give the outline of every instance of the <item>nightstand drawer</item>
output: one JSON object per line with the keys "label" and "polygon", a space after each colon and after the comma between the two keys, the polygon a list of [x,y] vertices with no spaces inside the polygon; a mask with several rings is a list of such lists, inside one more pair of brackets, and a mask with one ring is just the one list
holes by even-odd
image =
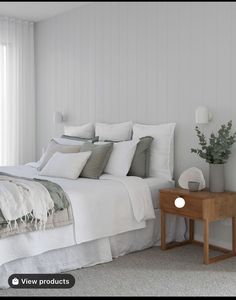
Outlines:
{"label": "nightstand drawer", "polygon": [[[160,208],[166,212],[181,215],[192,218],[202,218],[202,203],[203,202],[198,199],[194,199],[193,197],[189,198],[191,197],[184,195],[173,194],[162,192],[160,192]],[[176,198],[177,198],[179,197],[183,198],[185,202],[184,206],[180,208],[176,207],[175,202]]]}

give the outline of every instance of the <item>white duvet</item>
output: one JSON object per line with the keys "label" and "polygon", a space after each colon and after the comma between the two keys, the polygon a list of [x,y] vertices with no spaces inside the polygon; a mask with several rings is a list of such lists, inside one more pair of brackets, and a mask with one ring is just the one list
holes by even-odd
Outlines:
{"label": "white duvet", "polygon": [[[30,178],[36,177],[53,181],[60,185],[69,196],[72,206],[74,218],[74,226],[70,226],[58,228],[39,233],[37,232],[22,234],[0,240],[0,246],[1,252],[0,265],[8,261],[22,257],[34,255],[57,248],[69,246],[116,235],[121,233],[144,228],[147,220],[155,217],[150,191],[144,180],[134,177],[115,177],[108,175],[103,175],[100,180],[96,180],[81,178],[77,180],[73,180],[58,178],[37,176],[37,169],[30,166],[19,166],[17,167],[4,167],[0,168],[0,172],[5,172],[19,176],[24,176]],[[55,231],[62,240],[62,241],[50,239],[51,231]],[[19,249],[11,249],[7,250],[14,242],[19,244]],[[47,243],[39,245],[41,237],[47,240]],[[29,250],[29,237],[34,244]],[[23,246],[27,239],[26,247]]]}

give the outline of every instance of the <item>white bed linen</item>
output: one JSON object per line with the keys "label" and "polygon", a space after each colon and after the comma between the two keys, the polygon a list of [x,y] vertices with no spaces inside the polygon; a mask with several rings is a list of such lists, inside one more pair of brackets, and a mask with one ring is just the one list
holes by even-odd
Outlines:
{"label": "white bed linen", "polygon": [[[131,196],[126,187],[120,180],[96,180],[81,178],[78,180],[71,180],[59,178],[52,178],[42,177],[42,179],[47,179],[55,182],[59,184],[69,196],[72,206],[74,218],[74,226],[62,227],[50,230],[33,232],[14,236],[0,240],[0,248],[5,250],[1,251],[0,260],[0,265],[11,260],[38,254],[54,249],[65,247],[111,236],[145,227],[146,221],[138,222],[135,218],[131,203],[136,202],[130,200]],[[37,169],[27,166],[20,166],[16,167],[1,167],[0,171],[20,176],[31,178],[37,175]],[[153,209],[150,205],[145,211],[142,206],[142,201],[140,201],[140,210],[138,202],[135,203],[136,211],[141,210],[140,219],[145,220],[151,216]],[[67,239],[57,239],[60,234]],[[18,245],[17,249],[11,246],[15,243]],[[54,232],[58,234],[57,238],[53,238]],[[142,196],[145,197],[144,191]],[[147,201],[149,196],[147,193]]]}
{"label": "white bed linen", "polygon": [[[95,240],[77,244],[74,234],[73,225],[70,225],[50,230],[34,232],[18,235],[0,240],[0,247],[1,251],[0,260],[0,288],[8,288],[7,280],[10,275],[14,273],[42,273],[53,272],[57,273],[106,262],[111,261],[113,257],[117,257],[135,251],[141,250],[152,246],[160,242],[159,210],[156,210],[156,219],[146,221],[146,228],[142,221],[141,229],[133,230],[115,235],[101,238]],[[168,241],[177,240],[183,240],[186,230],[186,226],[184,218],[172,216],[167,216],[167,224],[168,228],[167,237]],[[35,177],[35,168],[31,167],[20,166],[12,168],[1,168],[0,171],[13,173],[18,176]],[[81,181],[86,187],[86,178]],[[104,180],[110,185],[110,180]],[[116,182],[117,186],[122,183]],[[156,182],[151,184],[154,186]]]}
{"label": "white bed linen", "polygon": [[[69,225],[58,228],[43,231],[31,232],[23,234],[14,235],[7,238],[0,239],[0,268],[2,264],[3,264],[20,258],[37,255],[50,250],[66,247],[72,246],[76,244],[73,229],[73,225]],[[17,245],[17,247],[14,246]]]}
{"label": "white bed linen", "polygon": [[126,177],[121,176],[119,177],[115,177],[111,175],[107,174],[105,174],[100,177],[100,179],[105,180],[115,180],[121,182],[126,188],[128,192],[132,207],[135,218],[138,222],[144,221],[146,220],[155,218],[150,190],[145,181],[145,185],[142,178],[130,176]]}
{"label": "white bed linen", "polygon": [[149,188],[151,193],[152,201],[154,209],[159,209],[160,207],[160,197],[159,190],[161,189],[168,188],[172,188],[175,186],[175,182],[172,180],[168,180],[164,178],[160,177],[150,177],[144,179],[147,184]]}
{"label": "white bed linen", "polygon": [[[27,247],[30,247],[30,251],[27,251],[27,255],[37,255],[44,252],[57,248],[69,247],[70,246],[75,245],[75,240],[73,232],[73,225],[69,225],[51,230],[37,232],[33,233],[29,233],[26,235],[18,235],[15,237],[10,237],[6,239],[0,240],[1,253],[4,253],[4,255],[0,255],[0,265],[2,265],[5,261],[9,261],[26,256],[25,253]],[[152,200],[155,208],[159,208],[159,189],[164,188],[173,187],[174,183],[173,181],[168,181],[161,178],[146,178],[145,180],[150,188],[152,196]],[[19,167],[14,167],[16,175],[29,176],[31,173],[31,178],[34,173],[33,167],[28,169]],[[171,238],[174,231],[178,232],[178,227],[175,231],[175,228],[171,228],[169,232]],[[137,233],[138,235],[143,231],[138,229]],[[18,247],[15,249],[13,245],[17,243]],[[174,224],[175,220],[173,216],[173,221],[169,224]],[[127,243],[124,243],[124,247],[126,247]],[[128,243],[131,244],[131,239]],[[136,242],[133,247],[136,247]]]}
{"label": "white bed linen", "polygon": [[[156,245],[160,245],[160,237],[161,233],[160,228],[160,210],[155,210],[156,219],[147,221],[147,225],[145,228],[120,234],[109,238],[105,238],[76,245],[59,249],[52,250],[42,254],[13,261],[0,266],[0,288],[8,288],[8,278],[11,274],[18,273],[57,273],[95,265],[101,263],[112,261],[112,259],[132,252],[142,250]],[[181,241],[184,239],[186,231],[186,226],[184,218],[178,217],[171,215],[167,215],[166,221],[168,230],[167,233],[167,241]],[[63,239],[58,236],[56,230],[51,230],[51,238],[59,241]],[[63,238],[71,239],[66,236],[66,228],[64,228]],[[45,243],[45,239],[41,239],[41,243]]]}

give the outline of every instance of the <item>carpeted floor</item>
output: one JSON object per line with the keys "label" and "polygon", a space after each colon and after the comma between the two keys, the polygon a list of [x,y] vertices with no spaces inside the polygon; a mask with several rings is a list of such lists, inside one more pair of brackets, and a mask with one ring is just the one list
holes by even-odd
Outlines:
{"label": "carpeted floor", "polygon": [[162,251],[157,247],[127,255],[114,260],[113,262],[70,272],[76,279],[76,284],[71,290],[15,290],[11,289],[5,290],[0,290],[0,296],[94,296],[144,296],[169,296],[236,296],[236,257],[221,262],[206,266],[202,264],[202,247],[189,245],[166,251]]}

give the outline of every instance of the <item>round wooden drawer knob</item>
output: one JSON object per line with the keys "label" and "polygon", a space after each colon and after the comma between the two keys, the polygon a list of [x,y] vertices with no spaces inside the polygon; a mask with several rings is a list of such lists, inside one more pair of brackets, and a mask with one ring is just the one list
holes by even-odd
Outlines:
{"label": "round wooden drawer knob", "polygon": [[179,197],[177,198],[176,198],[174,202],[175,206],[175,207],[179,208],[183,208],[185,206],[185,202],[184,198],[180,197]]}

